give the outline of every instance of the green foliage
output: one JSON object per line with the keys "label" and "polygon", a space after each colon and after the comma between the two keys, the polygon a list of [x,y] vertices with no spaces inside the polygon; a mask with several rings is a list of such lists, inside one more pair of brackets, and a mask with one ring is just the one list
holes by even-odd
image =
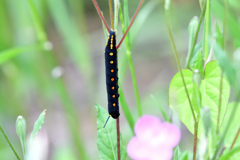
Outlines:
{"label": "green foliage", "polygon": [[[240,126],[239,125],[239,117],[237,116],[233,116],[235,117],[231,119],[231,124],[228,124],[227,121],[230,117],[231,115],[231,113],[233,109],[236,104],[236,102],[232,102],[228,104],[227,112],[226,113],[224,119],[226,119],[222,122],[221,131],[222,133],[227,125],[231,125],[229,126],[229,130],[226,136],[225,143],[226,147],[230,147],[230,146],[232,143],[235,137]],[[240,115],[240,103],[238,103],[236,108],[235,113],[236,115]],[[236,142],[236,145],[240,145],[240,139],[238,138]]]}
{"label": "green foliage", "polygon": [[16,131],[19,137],[21,144],[23,152],[24,157],[26,158],[26,130],[27,128],[25,119],[21,116],[18,116],[16,123]]}
{"label": "green foliage", "polygon": [[[206,65],[204,73],[204,77],[201,83],[200,90],[202,100],[201,102],[203,107],[207,107],[210,109],[212,117],[211,118],[213,126],[212,129],[216,128],[217,122],[218,111],[219,89],[220,83],[221,71],[216,61],[211,61]],[[170,84],[169,89],[169,105],[172,110],[177,112],[182,122],[184,123],[191,133],[194,133],[194,125],[192,113],[188,102],[186,92],[185,92],[181,76],[179,71],[173,78]],[[228,82],[224,77],[223,82],[222,103],[222,107],[220,115],[220,119],[222,120],[225,111],[227,106],[230,91],[230,87]],[[192,80],[193,74],[192,70],[184,69],[183,73],[187,88],[191,99],[193,98],[194,94],[194,84]],[[198,132],[198,137],[202,137],[204,131],[201,118],[200,121]],[[199,107],[193,102],[194,113],[199,117],[200,116]]]}
{"label": "green foliage", "polygon": [[39,116],[34,125],[33,131],[31,133],[31,138],[33,139],[37,134],[40,130],[41,129],[45,119],[46,111],[45,109]]}
{"label": "green foliage", "polygon": [[181,153],[179,146],[177,146],[174,151],[173,159],[171,160],[188,160],[188,152],[186,151],[183,153]]}
{"label": "green foliage", "polygon": [[[107,111],[99,105],[96,104],[97,114],[97,131],[98,129],[97,136],[97,144],[101,160],[117,160],[117,143],[116,138],[117,140],[116,129],[116,123],[114,119],[110,117],[110,118],[107,124],[104,129],[103,127],[109,115]],[[124,160],[125,160],[126,156],[126,150],[123,144],[122,140],[120,140],[121,154],[121,159]]]}

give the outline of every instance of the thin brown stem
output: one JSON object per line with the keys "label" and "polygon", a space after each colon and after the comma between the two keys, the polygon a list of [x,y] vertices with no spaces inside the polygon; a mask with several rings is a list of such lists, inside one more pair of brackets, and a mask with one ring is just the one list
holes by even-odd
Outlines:
{"label": "thin brown stem", "polygon": [[196,158],[197,148],[197,142],[198,128],[198,122],[195,122],[194,127],[194,141],[193,154],[193,160],[197,159]]}
{"label": "thin brown stem", "polygon": [[92,0],[97,11],[105,26],[107,29],[109,33],[110,31],[109,26],[108,26],[106,21],[102,14],[102,13],[99,7],[97,2],[95,1],[97,0]]}
{"label": "thin brown stem", "polygon": [[111,26],[111,30],[114,30],[114,22],[113,15],[112,4],[112,0],[109,0],[109,8],[110,14]]}
{"label": "thin brown stem", "polygon": [[230,150],[232,149],[239,135],[240,131],[240,126],[238,130],[238,131],[231,145]]}
{"label": "thin brown stem", "polygon": [[117,50],[119,48],[127,34],[133,23],[140,9],[143,2],[143,0],[141,0],[139,3],[139,4],[136,11],[135,12],[133,17],[127,29],[122,38],[117,46]]}
{"label": "thin brown stem", "polygon": [[117,134],[117,154],[118,160],[120,160],[120,129],[119,125],[120,127],[119,120],[119,116],[116,120]]}

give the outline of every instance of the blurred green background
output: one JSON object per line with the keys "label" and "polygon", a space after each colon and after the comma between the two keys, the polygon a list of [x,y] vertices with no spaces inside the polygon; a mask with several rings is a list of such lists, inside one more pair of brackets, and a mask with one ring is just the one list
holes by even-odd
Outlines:
{"label": "blurred green background", "polygon": [[[0,0],[0,121],[20,156],[22,156],[21,145],[15,130],[15,122],[19,114],[26,118],[28,127],[26,131],[30,134],[36,119],[43,110],[47,109],[45,122],[39,134],[41,141],[46,143],[45,147],[38,149],[43,156],[42,160],[49,159],[53,160],[100,159],[97,151],[96,138],[97,132],[95,103],[99,104],[107,109],[107,98],[105,82],[104,49],[106,43],[101,21],[91,0]],[[134,64],[138,87],[144,114],[150,114],[161,117],[161,112],[150,96],[153,95],[170,116],[176,117],[168,109],[168,89],[171,78],[178,70],[175,61],[165,22],[164,5],[163,0],[145,0],[137,18],[130,31],[133,64]],[[174,0],[171,7],[171,24],[179,55],[183,64],[188,50],[188,23],[195,16],[199,16],[201,12],[198,1],[186,0]],[[122,86],[125,98],[136,121],[138,117],[136,104],[132,82],[127,59],[125,43],[119,49],[119,80]],[[182,134],[181,145],[181,150],[187,150],[192,151],[193,137],[183,125],[181,125]],[[4,160],[15,159],[14,155],[7,144],[4,138],[0,135],[0,159]],[[125,146],[133,135],[121,110],[120,122],[122,135]],[[240,2],[236,0],[229,0],[230,12],[236,20],[240,18]],[[98,1],[99,5],[110,26],[108,1]],[[129,1],[129,17],[132,18],[139,1]],[[213,7],[213,23],[221,18],[221,9]],[[117,41],[118,43],[122,36],[121,27],[119,22]],[[234,51],[233,42],[229,41],[227,48]],[[174,122],[180,126],[180,122],[176,118],[172,118]],[[224,7],[220,1],[219,6]]]}

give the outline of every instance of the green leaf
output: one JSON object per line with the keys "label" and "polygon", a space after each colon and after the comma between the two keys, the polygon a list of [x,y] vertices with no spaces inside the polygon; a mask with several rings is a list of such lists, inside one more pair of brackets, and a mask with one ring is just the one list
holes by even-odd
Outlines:
{"label": "green leaf", "polygon": [[[106,120],[109,115],[107,111],[103,108],[100,105],[96,104],[97,112],[97,131],[98,129],[97,138],[97,144],[101,159],[102,160],[117,160],[117,142],[116,127],[116,123],[114,119],[110,117],[110,118],[105,128],[103,128],[104,125]],[[120,136],[121,157],[122,158],[120,159],[125,160],[127,154],[121,138]]]}
{"label": "green leaf", "polygon": [[[229,35],[234,42],[236,48],[240,47],[240,38],[239,40],[240,34],[240,28],[239,21],[237,17],[238,16],[235,16],[231,10],[229,10],[227,19],[228,23],[227,27]],[[216,16],[218,18],[223,22],[224,22],[225,12],[224,6],[222,2],[218,0],[212,0],[212,10],[213,12]]]}
{"label": "green leaf", "polygon": [[[240,154],[240,146],[237,146],[235,147],[231,150],[229,151],[225,154],[221,156],[219,160],[238,160],[240,155],[239,152]],[[237,157],[232,157],[235,156]]]}
{"label": "green leaf", "polygon": [[200,50],[199,50],[196,55],[196,58],[194,64],[193,62],[193,66],[192,70],[193,70],[197,69],[203,78],[204,69],[203,68],[203,57]]}
{"label": "green leaf", "polygon": [[154,96],[152,94],[151,97],[153,99],[155,103],[159,108],[166,122],[171,122],[166,113],[162,107],[158,102]]}
{"label": "green leaf", "polygon": [[218,45],[221,46],[222,49],[224,46],[224,42],[223,33],[222,33],[218,24],[217,22],[216,27],[216,40]]}
{"label": "green leaf", "polygon": [[16,121],[16,131],[19,137],[21,144],[23,152],[24,157],[26,158],[26,128],[27,128],[25,119],[21,116],[18,116],[17,120]]}
{"label": "green leaf", "polygon": [[177,146],[174,151],[173,159],[171,160],[188,160],[188,152],[184,151],[186,152],[182,153],[181,152],[179,148],[179,146]]}
{"label": "green leaf", "polygon": [[[216,128],[218,113],[218,106],[219,96],[220,88],[219,90],[220,83],[221,71],[216,61],[211,61],[206,65],[204,73],[204,78],[201,83],[200,90],[201,95],[202,99],[202,107],[209,107],[212,117],[211,116],[212,123],[212,129]],[[169,88],[169,105],[172,110],[177,112],[181,121],[183,122],[192,134],[194,134],[194,121],[190,107],[181,77],[180,72],[178,72],[171,81]],[[224,77],[223,79],[222,102],[222,107],[220,115],[220,120],[222,120],[225,111],[227,106],[230,91],[230,87],[228,82]],[[192,78],[193,74],[191,70],[186,69],[182,70],[191,101],[192,100],[193,94],[193,85]],[[199,139],[204,134],[204,130],[202,122],[202,119],[200,119],[198,133]],[[195,115],[198,115],[198,110],[196,110],[197,106],[196,107],[194,102],[193,105]]]}
{"label": "green leaf", "polygon": [[192,51],[192,46],[194,42],[195,36],[199,21],[198,20],[198,16],[197,18],[196,16],[192,18],[189,24],[188,29],[189,36],[188,51],[187,59],[186,61],[188,65],[188,61],[192,61],[191,60],[193,56],[194,55],[190,55],[191,49]]}
{"label": "green leaf", "polygon": [[[223,133],[224,129],[225,127],[226,129],[226,125],[230,125],[229,128],[228,132],[225,138],[225,143],[226,147],[230,147],[236,135],[239,128],[239,118],[238,116],[234,116],[233,120],[232,118],[231,124],[227,124],[227,120],[230,118],[231,114],[231,113],[236,102],[231,102],[230,104],[229,102],[228,108],[226,112],[225,117],[222,123],[222,125],[220,129],[221,133]],[[240,103],[238,103],[237,106],[235,115],[240,115]],[[235,144],[236,145],[240,145],[240,139],[238,138]]]}
{"label": "green leaf", "polygon": [[177,146],[174,151],[173,160],[179,160],[182,154],[179,148],[179,146]]}
{"label": "green leaf", "polygon": [[42,46],[39,44],[35,44],[31,45],[27,45],[25,46],[16,47],[1,51],[0,54],[0,64],[1,64],[9,60],[10,60],[15,57],[22,53],[30,52],[34,51],[38,51],[42,49]]}
{"label": "green leaf", "polygon": [[[218,44],[214,44],[213,47],[214,52],[215,56],[216,57],[218,61],[220,66],[229,80],[230,84],[231,84],[233,89],[238,90],[239,90],[239,85],[237,83],[237,74],[236,69],[233,64],[230,60],[227,54]],[[212,43],[214,42],[210,41],[208,42]]]}
{"label": "green leaf", "polygon": [[46,113],[46,108],[40,115],[34,125],[33,131],[31,133],[31,138],[33,139],[37,134],[40,130],[41,129],[44,122]]}

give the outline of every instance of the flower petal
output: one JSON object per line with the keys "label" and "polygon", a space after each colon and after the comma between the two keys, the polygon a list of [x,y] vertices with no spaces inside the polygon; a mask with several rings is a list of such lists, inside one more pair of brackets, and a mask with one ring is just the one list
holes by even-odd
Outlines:
{"label": "flower petal", "polygon": [[135,160],[147,160],[147,158],[149,154],[147,147],[148,145],[140,140],[136,137],[135,137],[133,138],[132,138],[128,144],[127,148],[127,152],[129,156],[130,157]]}
{"label": "flower petal", "polygon": [[148,141],[148,140],[157,136],[158,136],[161,128],[161,123],[159,119],[155,116],[150,116],[144,115],[146,116],[142,116],[137,122],[134,129],[135,131],[136,136],[140,139],[144,141]]}
{"label": "flower petal", "polygon": [[165,123],[162,124],[163,127],[161,128],[164,128],[165,132],[164,130],[164,133],[167,134],[167,141],[166,145],[173,148],[179,143],[181,135],[181,132],[180,131],[175,125],[171,124],[165,122]]}

